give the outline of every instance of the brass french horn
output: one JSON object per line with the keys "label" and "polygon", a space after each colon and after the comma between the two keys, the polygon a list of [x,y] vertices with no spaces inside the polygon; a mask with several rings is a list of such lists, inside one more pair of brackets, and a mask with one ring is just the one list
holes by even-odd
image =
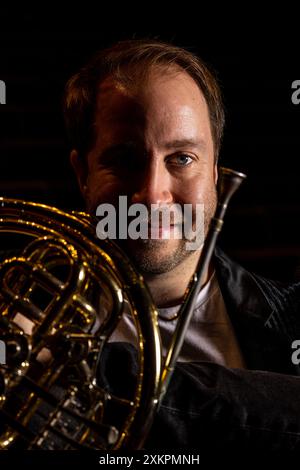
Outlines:
{"label": "brass french horn", "polygon": [[[84,213],[66,213],[56,208],[31,202],[0,198],[0,234],[6,236],[6,245],[13,240],[19,251],[5,258],[0,265],[0,339],[6,346],[6,364],[0,364],[0,449],[117,449],[122,448],[137,449],[143,446],[155,414],[167,390],[193,309],[203,273],[210,260],[229,200],[246,175],[221,168],[219,203],[202,251],[197,269],[190,283],[171,346],[163,362],[156,309],[143,279],[123,252],[111,241],[97,239],[93,218]],[[98,377],[98,371],[107,347],[125,312],[131,316],[136,328],[136,347],[138,363],[132,396],[119,396],[104,385]],[[117,418],[110,422],[111,410],[115,411]]]}

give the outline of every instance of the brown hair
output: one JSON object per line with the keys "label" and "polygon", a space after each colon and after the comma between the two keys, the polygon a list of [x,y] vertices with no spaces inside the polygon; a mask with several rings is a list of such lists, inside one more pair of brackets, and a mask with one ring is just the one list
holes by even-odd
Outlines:
{"label": "brown hair", "polygon": [[93,124],[96,101],[96,96],[99,84],[109,76],[122,83],[132,82],[136,77],[138,72],[139,76],[148,72],[150,68],[157,66],[170,67],[175,65],[186,71],[195,81],[201,90],[206,100],[209,112],[216,159],[217,160],[222,140],[225,117],[221,93],[217,80],[200,58],[185,49],[169,44],[154,40],[127,40],[118,43],[111,47],[98,52],[91,61],[68,81],[66,85],[64,99],[64,113],[67,131],[72,147],[79,151],[82,156],[92,147],[94,140]]}

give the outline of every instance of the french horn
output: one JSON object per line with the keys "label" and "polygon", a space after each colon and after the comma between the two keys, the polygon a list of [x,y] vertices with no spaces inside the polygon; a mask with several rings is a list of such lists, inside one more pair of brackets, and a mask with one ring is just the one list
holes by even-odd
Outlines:
{"label": "french horn", "polygon": [[[163,358],[156,308],[142,276],[116,244],[108,240],[100,240],[96,237],[95,220],[85,212],[69,213],[41,204],[0,197],[0,236],[4,237],[4,245],[15,248],[10,256],[6,250],[0,266],[0,340],[6,347],[6,362],[0,365],[0,450],[25,449],[138,449],[142,447],[151,427],[153,419],[168,388],[192,313],[203,275],[211,258],[229,200],[246,175],[224,168],[220,172],[218,207],[205,240],[196,271],[189,284],[185,301],[180,311],[174,336],[165,358]],[[111,339],[125,312],[131,315],[136,331],[135,349],[137,364],[134,379],[130,378],[132,391],[121,396],[99,378],[101,364],[111,344]]]}

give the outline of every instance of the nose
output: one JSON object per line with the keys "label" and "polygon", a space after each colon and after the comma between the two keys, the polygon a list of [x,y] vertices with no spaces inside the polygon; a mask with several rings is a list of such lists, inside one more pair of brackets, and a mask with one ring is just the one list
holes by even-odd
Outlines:
{"label": "nose", "polygon": [[156,159],[151,159],[144,169],[143,174],[137,184],[137,188],[132,196],[132,203],[141,203],[147,205],[156,204],[160,205],[173,203],[173,199],[171,187],[171,176],[167,170],[163,162]]}

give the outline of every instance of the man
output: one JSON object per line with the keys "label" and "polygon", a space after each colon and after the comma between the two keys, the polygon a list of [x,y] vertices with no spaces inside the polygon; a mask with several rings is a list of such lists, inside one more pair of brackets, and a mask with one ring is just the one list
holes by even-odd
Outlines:
{"label": "man", "polygon": [[[196,222],[196,205],[204,204],[204,234],[206,234],[216,207],[218,170],[217,165],[224,124],[224,112],[218,84],[201,60],[184,50],[167,44],[147,41],[124,41],[100,53],[67,83],[65,99],[65,116],[72,147],[71,161],[89,211],[95,215],[98,205],[111,202],[117,208],[119,195],[126,195],[129,204],[144,204],[151,215],[147,228],[149,235],[153,229],[157,236],[144,239],[124,239],[118,241],[144,276],[159,312],[159,323],[165,349],[174,331],[178,312],[189,281],[195,270],[201,249],[186,250],[186,238],[162,237],[165,228],[152,222],[151,206],[193,205],[193,227]],[[249,273],[234,263],[220,250],[216,250],[214,260],[206,275],[187,334],[174,379],[157,417],[148,441],[148,447],[190,447],[212,445],[216,448],[228,447],[232,443],[247,447],[288,448],[300,447],[300,401],[291,398],[300,386],[299,370],[291,361],[291,342],[299,337],[300,327],[298,308],[299,285],[284,287]],[[175,234],[180,224],[175,213],[166,235]],[[127,341],[131,334],[131,325],[124,323],[121,339]]]}

